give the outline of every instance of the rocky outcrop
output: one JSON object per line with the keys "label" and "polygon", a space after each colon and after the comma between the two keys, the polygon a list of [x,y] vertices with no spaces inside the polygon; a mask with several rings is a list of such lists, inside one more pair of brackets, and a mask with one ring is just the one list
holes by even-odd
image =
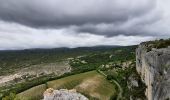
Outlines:
{"label": "rocky outcrop", "polygon": [[136,53],[136,67],[137,71],[140,75],[144,83],[146,84],[147,88],[145,93],[148,99],[149,100],[169,100],[170,98],[170,47],[165,48],[157,49],[152,48],[152,50],[148,52],[147,47],[146,45],[142,44],[137,48]]}
{"label": "rocky outcrop", "polygon": [[65,89],[55,90],[51,88],[47,89],[44,93],[44,99],[42,100],[87,100],[89,99],[79,93],[77,93],[75,89],[69,90]]}

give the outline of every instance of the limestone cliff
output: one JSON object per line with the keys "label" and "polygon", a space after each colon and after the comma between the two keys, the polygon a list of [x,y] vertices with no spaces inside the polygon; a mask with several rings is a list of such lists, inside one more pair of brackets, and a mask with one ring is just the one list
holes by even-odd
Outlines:
{"label": "limestone cliff", "polygon": [[137,48],[136,53],[136,68],[141,77],[143,81],[146,85],[147,86],[146,93],[145,93],[148,99],[149,100],[169,100],[170,98],[170,47],[156,49],[152,48],[148,52],[148,45],[146,45],[143,43]]}

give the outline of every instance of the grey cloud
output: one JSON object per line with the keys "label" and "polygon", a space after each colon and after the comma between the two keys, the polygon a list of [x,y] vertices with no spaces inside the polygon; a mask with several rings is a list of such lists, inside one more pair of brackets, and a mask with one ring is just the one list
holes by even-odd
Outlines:
{"label": "grey cloud", "polygon": [[149,33],[147,27],[145,26],[153,24],[161,20],[162,15],[157,8],[157,0],[108,0],[110,1],[102,0],[47,0],[0,0],[0,19],[6,21],[10,22],[14,22],[29,26],[35,28],[57,29],[64,28],[70,28],[78,33],[85,32],[93,34],[109,36],[124,35],[130,36],[131,35],[142,35],[140,36],[147,35],[151,36],[154,34],[150,32]]}
{"label": "grey cloud", "polygon": [[127,36],[121,35],[108,37],[100,35],[93,34],[87,33],[81,33],[77,34],[77,33],[71,30],[66,28],[56,29],[37,29],[29,27],[24,26],[19,24],[12,23],[8,23],[0,21],[0,50],[9,50],[20,49],[39,48],[48,48],[65,47],[69,47],[71,48],[85,46],[107,45],[124,45],[124,46],[128,45],[132,45],[137,44],[143,41],[152,40],[150,39],[155,39],[155,37],[147,36]]}
{"label": "grey cloud", "polygon": [[102,0],[50,0],[1,0],[0,3],[0,18],[7,21],[11,21],[16,22],[34,27],[56,27],[72,25],[81,25],[89,23],[93,24],[106,23],[120,23],[139,16],[142,16],[148,13],[154,8],[155,4],[155,0],[108,0],[110,1]]}
{"label": "grey cloud", "polygon": [[[143,36],[147,35],[154,36],[156,35],[152,33],[154,32],[148,32],[147,27],[145,30],[144,28],[149,25],[155,24],[156,22],[160,21],[162,17],[157,10],[152,10],[150,13],[150,14],[145,15],[131,19],[128,20],[121,23],[109,23],[93,24],[85,24],[81,26],[77,26],[71,27],[75,30],[79,32],[87,32],[97,34],[109,36],[114,36],[122,34],[125,35],[138,35]],[[157,32],[159,32],[158,30]]]}
{"label": "grey cloud", "polygon": [[37,48],[42,48],[65,47],[92,46],[97,45],[130,45],[137,44],[143,41],[162,38],[166,38],[170,36],[170,13],[169,8],[170,0],[0,0],[0,50],[5,49],[14,49]]}

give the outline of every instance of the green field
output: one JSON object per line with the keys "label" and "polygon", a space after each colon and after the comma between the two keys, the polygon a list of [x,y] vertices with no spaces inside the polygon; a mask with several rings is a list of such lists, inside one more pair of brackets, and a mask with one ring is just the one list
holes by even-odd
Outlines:
{"label": "green field", "polygon": [[18,94],[18,99],[21,100],[40,100],[41,97],[42,99],[42,95],[43,93],[46,89],[46,85],[45,84],[41,84],[43,85],[36,86],[27,90],[23,92]]}
{"label": "green field", "polygon": [[70,76],[56,80],[48,82],[47,82],[46,86],[45,84],[38,86],[34,87],[19,94],[17,95],[23,100],[30,100],[30,98],[26,98],[29,97],[33,97],[31,98],[33,100],[37,99],[42,96],[42,92],[48,87],[48,88],[61,89],[77,89],[78,91],[79,92],[89,97],[93,98],[97,98],[101,100],[109,100],[111,96],[112,96],[117,93],[116,88],[117,87],[107,81],[104,76],[100,75],[98,72],[94,71],[90,71],[90,72],[83,73],[75,75]]}
{"label": "green field", "polygon": [[[123,67],[126,63],[134,62],[135,58],[135,50],[136,46],[130,46],[128,47],[112,47],[102,48],[104,47],[96,48],[97,47],[91,48],[87,48],[65,49],[59,50],[55,49],[46,50],[10,51],[3,51],[0,55],[0,59],[4,63],[0,63],[0,64],[4,65],[4,70],[5,70],[4,74],[8,71],[6,66],[11,65],[14,71],[18,68],[12,65],[18,65],[20,70],[24,68],[25,69],[29,69],[37,71],[45,68],[49,70],[47,66],[55,67],[54,63],[59,62],[67,61],[72,70],[68,73],[66,73],[60,76],[55,76],[54,74],[44,75],[35,79],[31,79],[25,80],[21,84],[20,82],[6,87],[2,87],[0,90],[0,99],[3,98],[9,98],[9,97],[13,98],[13,94],[17,94],[20,100],[39,100],[43,97],[43,93],[47,88],[62,89],[75,89],[79,92],[83,94],[92,100],[96,100],[98,97],[101,100],[109,100],[110,97],[115,99],[120,93],[120,90],[116,84],[115,86],[115,82],[111,83],[109,81],[113,78],[122,88],[124,92],[122,94],[123,98],[129,98],[133,94],[137,92],[130,93],[132,91],[127,88],[127,84],[128,80],[127,73],[131,75],[132,68],[135,68],[135,66],[128,65],[130,66]],[[108,76],[104,76],[93,70],[100,70],[106,73]],[[28,65],[27,61],[30,61],[29,66],[25,66]],[[23,72],[27,72],[29,70],[22,70]],[[24,66],[19,66],[20,63],[22,64]],[[31,65],[36,69],[32,69]],[[9,66],[8,69],[12,69]],[[130,67],[130,69],[126,69]],[[22,56],[19,55],[22,54]],[[3,100],[9,100],[5,99]],[[51,70],[54,71],[56,70]]]}
{"label": "green field", "polygon": [[[61,76],[56,76],[51,74],[49,75],[44,75],[40,77],[34,77],[37,79],[27,79],[20,83],[16,82],[13,84],[8,86],[0,87],[0,99],[7,97],[12,93],[17,94],[27,90],[35,86],[47,83],[49,81],[58,79],[62,77],[67,77],[74,74],[79,74],[81,73],[90,71],[95,70],[101,66],[111,63],[118,62],[116,61],[122,62],[133,59],[135,58],[134,53],[136,46],[131,46],[127,47],[99,47],[81,48],[67,49],[69,48],[53,49],[42,49],[32,50],[12,51],[1,51],[0,54],[0,66],[2,66],[0,72],[0,76],[2,75],[15,74],[17,69],[17,72],[27,72],[29,71],[24,69],[30,69],[30,71],[37,71],[42,70],[45,68],[48,70],[47,66],[56,67],[52,64],[60,62],[67,61],[69,65],[72,69],[70,73],[67,73]],[[79,84],[75,82],[73,83],[73,87],[75,83]],[[11,71],[8,70],[11,69]],[[54,71],[56,70],[51,70]]]}

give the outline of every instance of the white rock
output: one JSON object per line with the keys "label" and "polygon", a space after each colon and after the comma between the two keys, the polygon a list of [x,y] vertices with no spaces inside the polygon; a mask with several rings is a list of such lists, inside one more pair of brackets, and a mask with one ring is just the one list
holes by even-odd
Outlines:
{"label": "white rock", "polygon": [[44,99],[42,100],[88,100],[88,98],[87,98],[81,94],[76,92],[76,90],[75,89],[71,90],[64,89],[56,90],[55,90],[51,88],[47,89],[44,93]]}
{"label": "white rock", "polygon": [[146,85],[147,86],[146,93],[145,93],[147,97],[148,100],[164,100],[170,98],[170,49],[166,48],[158,49],[154,49],[154,51],[147,52],[146,49],[148,48],[143,45],[140,45],[137,50],[136,53],[136,68],[139,74],[140,74],[143,81]]}

